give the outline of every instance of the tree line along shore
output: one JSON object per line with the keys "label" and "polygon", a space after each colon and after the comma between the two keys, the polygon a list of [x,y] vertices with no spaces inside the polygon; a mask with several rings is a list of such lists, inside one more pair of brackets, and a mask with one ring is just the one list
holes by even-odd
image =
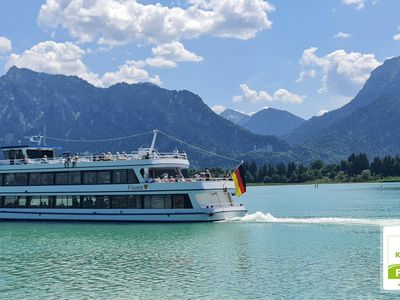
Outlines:
{"label": "tree line along shore", "polygon": [[[335,164],[325,164],[322,160],[317,160],[308,165],[292,162],[286,163],[280,163],[276,165],[268,164],[257,165],[256,161],[247,161],[243,163],[243,170],[246,183],[253,184],[290,184],[309,183],[313,182],[317,183],[343,183],[347,182],[394,181],[400,181],[400,155],[393,156],[375,157],[371,162],[364,152],[359,154],[352,154],[347,158]],[[221,168],[211,168],[209,170],[214,177],[224,177],[229,176],[229,171]],[[201,172],[199,170],[191,169],[188,176]]]}

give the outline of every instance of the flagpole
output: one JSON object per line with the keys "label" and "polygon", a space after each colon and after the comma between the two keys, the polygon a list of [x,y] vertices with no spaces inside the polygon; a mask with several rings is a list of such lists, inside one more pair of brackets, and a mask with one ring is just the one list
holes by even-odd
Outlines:
{"label": "flagpole", "polygon": [[230,178],[234,172],[238,169],[239,169],[239,167],[244,163],[243,159],[233,170],[231,173],[231,174]]}
{"label": "flagpole", "polygon": [[224,184],[223,183],[223,188],[225,188],[225,184],[231,179],[232,179],[232,174],[244,163],[243,159],[237,166],[232,169],[234,170],[230,172],[230,176],[226,178]]}

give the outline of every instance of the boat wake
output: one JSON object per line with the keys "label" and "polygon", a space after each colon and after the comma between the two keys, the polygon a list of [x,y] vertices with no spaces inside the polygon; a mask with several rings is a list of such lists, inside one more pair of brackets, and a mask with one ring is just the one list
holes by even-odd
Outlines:
{"label": "boat wake", "polygon": [[275,223],[298,224],[315,224],[328,225],[332,224],[337,225],[358,225],[377,226],[396,225],[400,225],[400,219],[381,218],[373,218],[369,219],[361,218],[354,218],[332,217],[312,217],[308,218],[296,217],[275,217],[271,214],[267,212],[266,213],[258,211],[259,212],[248,214],[243,217],[230,220],[234,222],[253,223]]}

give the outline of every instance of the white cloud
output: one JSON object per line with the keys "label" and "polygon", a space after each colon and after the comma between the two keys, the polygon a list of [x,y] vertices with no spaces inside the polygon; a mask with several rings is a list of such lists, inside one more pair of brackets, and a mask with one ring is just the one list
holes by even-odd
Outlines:
{"label": "white cloud", "polygon": [[339,32],[333,37],[336,39],[345,39],[350,38],[351,35],[348,33],[343,32]]}
{"label": "white cloud", "polygon": [[299,73],[299,77],[296,80],[296,82],[300,82],[304,80],[304,79],[311,78],[315,78],[316,76],[316,71],[313,69],[306,71],[302,71]]}
{"label": "white cloud", "polygon": [[249,101],[253,103],[255,103],[263,101],[272,101],[272,97],[265,91],[262,91],[258,92],[255,90],[250,89],[247,84],[240,84],[240,88],[243,94],[244,95],[234,96],[233,98],[233,102]]}
{"label": "white cloud", "polygon": [[319,110],[319,112],[317,114],[317,116],[321,116],[328,112],[328,110],[324,109],[323,109]]}
{"label": "white cloud", "polygon": [[[396,41],[400,40],[400,33],[393,35],[393,40],[397,40]],[[398,29],[400,32],[400,28],[398,25]]]}
{"label": "white cloud", "polygon": [[158,45],[179,41],[183,39],[190,39],[205,35],[243,39],[253,38],[258,32],[270,28],[272,24],[267,15],[275,9],[272,5],[263,0],[189,0],[186,7],[170,7],[159,4],[142,4],[134,0],[94,0],[90,1],[74,0],[48,0],[41,7],[38,18],[38,22],[42,27],[52,29],[62,28],[66,29],[71,37],[82,43],[93,42],[111,47],[137,41],[149,42]]}
{"label": "white cloud", "polygon": [[104,86],[109,86],[116,83],[123,82],[130,83],[128,84],[147,81],[158,85],[162,83],[158,75],[151,76],[143,67],[146,65],[143,61],[128,61],[123,65],[119,66],[118,71],[114,72],[106,72],[102,78],[102,82]]}
{"label": "white cloud", "polygon": [[196,55],[196,54],[185,49],[182,43],[178,42],[174,42],[172,43],[165,44],[155,47],[153,47],[152,50],[154,57],[146,59],[146,63],[152,67],[167,68],[171,68],[177,66],[176,62],[199,62],[204,59],[200,56]]}
{"label": "white cloud", "polygon": [[6,64],[7,69],[14,65],[18,67],[30,68],[31,69],[40,72],[55,74],[76,75],[96,85],[101,85],[96,74],[89,72],[82,60],[82,58],[86,52],[72,43],[68,42],[64,43],[58,43],[51,41],[46,41],[33,46],[30,50],[26,50],[21,54],[11,54]]}
{"label": "white cloud", "polygon": [[150,75],[144,68],[147,62],[141,61],[128,61],[123,65],[119,66],[118,70],[114,72],[107,72],[101,77],[97,74],[90,72],[88,68],[82,60],[86,52],[78,46],[70,42],[62,43],[57,43],[53,41],[46,41],[33,46],[30,50],[26,50],[21,54],[11,54],[6,64],[6,69],[14,65],[20,67],[29,68],[36,71],[54,74],[75,75],[85,80],[94,85],[102,87],[111,85],[118,82],[136,83],[142,81],[148,81],[157,84],[161,84],[160,78],[156,75]]}
{"label": "white cloud", "polygon": [[226,110],[226,107],[222,105],[215,105],[210,108],[216,113],[219,114]]}
{"label": "white cloud", "polygon": [[179,62],[199,62],[203,60],[204,59],[200,56],[196,55],[196,54],[185,49],[182,43],[178,42],[174,42],[166,44],[165,44],[152,48],[152,52],[155,57],[162,57],[169,60]]}
{"label": "white cloud", "polygon": [[0,37],[0,54],[2,53],[6,53],[11,51],[12,50],[12,46],[11,42],[8,38],[1,36]]}
{"label": "white cloud", "polygon": [[361,88],[361,87],[369,77],[372,70],[379,66],[381,63],[376,59],[374,54],[364,54],[357,52],[352,52],[348,53],[343,50],[336,50],[324,56],[320,56],[316,55],[317,47],[312,47],[304,50],[300,63],[303,67],[318,67],[322,73],[322,86],[319,92],[330,92],[346,96],[351,95]]}
{"label": "white cloud", "polygon": [[303,102],[304,96],[302,96],[292,93],[285,89],[281,88],[276,91],[275,92],[273,96],[273,100],[277,101],[293,103],[299,104]]}
{"label": "white cloud", "polygon": [[357,10],[359,10],[365,7],[365,0],[342,0],[342,3],[346,5],[351,5],[355,6]]}
{"label": "white cloud", "polygon": [[267,91],[257,91],[250,88],[245,84],[240,84],[240,88],[242,92],[242,95],[238,95],[233,97],[233,102],[238,102],[247,101],[252,103],[267,102],[277,101],[284,102],[295,103],[299,104],[302,103],[305,96],[302,96],[292,93],[285,89],[281,88],[275,91],[272,97]]}
{"label": "white cloud", "polygon": [[173,61],[169,60],[162,57],[150,57],[152,58],[148,58],[145,60],[146,64],[152,67],[163,68],[174,68],[178,65]]}

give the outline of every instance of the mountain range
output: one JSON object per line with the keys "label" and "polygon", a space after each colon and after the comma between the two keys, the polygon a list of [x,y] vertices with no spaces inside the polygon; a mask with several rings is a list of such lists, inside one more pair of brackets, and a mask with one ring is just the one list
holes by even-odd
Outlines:
{"label": "mountain range", "polygon": [[247,122],[250,118],[250,116],[248,115],[229,108],[228,108],[219,114],[219,115],[224,118],[232,122],[233,123],[241,126]]}
{"label": "mountain range", "polygon": [[[78,143],[57,141],[65,150],[99,152],[136,150],[140,146],[149,146],[152,136],[145,136],[117,141],[88,143],[87,140],[103,139],[127,136],[152,130],[156,128],[183,141],[200,147],[209,151],[219,153],[232,158],[254,150],[263,150],[286,151],[290,148],[288,144],[274,136],[264,136],[254,134],[217,115],[204,103],[200,97],[186,90],[178,91],[164,89],[149,83],[130,84],[120,83],[107,88],[98,88],[75,76],[53,75],[15,67],[11,67],[7,73],[0,78],[0,144],[5,145],[23,142],[23,137],[38,134],[46,128],[48,137],[54,137],[60,139],[75,139],[83,141]],[[223,159],[206,153],[202,154],[183,144],[159,134],[156,147],[164,151],[172,150],[176,147],[192,154],[192,161],[199,165],[227,164]]]}
{"label": "mountain range", "polygon": [[261,110],[250,116],[236,111],[231,109],[227,109],[219,115],[231,121],[236,124],[241,126],[247,129],[256,134],[271,135],[281,136],[290,132],[305,122],[305,120],[289,112],[272,108],[267,108]]}
{"label": "mountain range", "polygon": [[[289,158],[294,160],[309,161],[315,159],[321,159],[325,161],[337,161],[353,153],[367,153],[369,157],[391,155],[397,155],[400,151],[400,133],[397,127],[400,123],[400,57],[395,57],[387,60],[373,71],[363,87],[351,101],[342,107],[318,117],[313,117],[307,121],[299,119],[287,112],[278,111],[270,109],[262,110],[254,115],[243,117],[240,113],[230,110],[220,115],[256,133],[265,134],[274,134],[287,141],[292,147]],[[286,112],[290,121],[294,121],[292,129],[278,131],[285,128],[287,120],[283,117]],[[275,114],[279,115],[274,119],[271,115]],[[265,112],[271,111],[269,115]]]}
{"label": "mountain range", "polygon": [[381,156],[389,154],[400,154],[400,133],[398,129],[400,122],[400,56],[387,60],[373,71],[363,87],[351,102],[338,109],[327,113],[319,117],[314,117],[282,137],[292,145],[300,145],[318,153],[324,159],[331,159],[335,160],[351,153],[365,152],[371,157],[376,155]]}
{"label": "mountain range", "polygon": [[[353,153],[367,153],[371,158],[376,155],[400,154],[400,132],[397,127],[400,123],[400,56],[387,60],[372,72],[370,77],[352,101],[338,109],[306,121],[289,113],[271,108],[262,110],[251,117],[228,109],[219,116],[206,105],[199,96],[187,91],[168,90],[149,83],[128,84],[120,83],[107,88],[98,88],[75,76],[53,75],[13,67],[0,78],[0,145],[24,143],[24,137],[37,134],[46,130],[47,136],[60,139],[56,142],[65,149],[75,152],[87,152],[129,151],[151,144],[150,130],[158,129],[182,141],[203,148],[207,152],[199,152],[192,147],[160,134],[156,146],[163,151],[172,150],[176,147],[187,152],[195,166],[227,166],[235,163],[218,156],[213,156],[209,152],[218,153],[230,158],[276,163],[283,161],[292,161],[308,163],[315,159],[327,161],[337,161]],[[127,136],[148,131],[149,135],[115,141],[87,143],[89,141]],[[62,140],[78,140],[81,142],[67,142]]]}

